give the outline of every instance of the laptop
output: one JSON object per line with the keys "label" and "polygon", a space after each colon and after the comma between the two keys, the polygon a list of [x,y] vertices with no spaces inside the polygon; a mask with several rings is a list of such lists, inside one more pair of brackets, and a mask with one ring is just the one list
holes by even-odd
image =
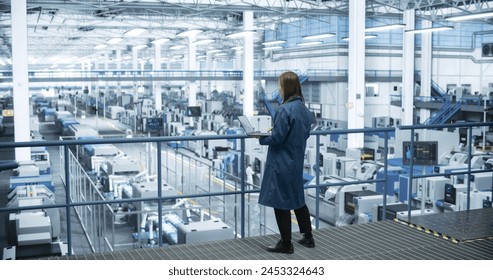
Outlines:
{"label": "laptop", "polygon": [[246,134],[249,136],[269,136],[272,134],[269,132],[262,132],[254,129],[249,120],[247,116],[238,116],[238,119],[241,124],[245,130]]}

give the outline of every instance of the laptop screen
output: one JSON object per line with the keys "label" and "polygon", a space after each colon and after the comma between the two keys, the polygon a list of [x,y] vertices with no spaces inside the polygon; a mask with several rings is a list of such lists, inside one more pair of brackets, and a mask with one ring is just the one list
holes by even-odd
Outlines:
{"label": "laptop screen", "polygon": [[251,124],[246,116],[238,116],[238,119],[241,124],[245,130],[246,134],[254,132],[254,130]]}

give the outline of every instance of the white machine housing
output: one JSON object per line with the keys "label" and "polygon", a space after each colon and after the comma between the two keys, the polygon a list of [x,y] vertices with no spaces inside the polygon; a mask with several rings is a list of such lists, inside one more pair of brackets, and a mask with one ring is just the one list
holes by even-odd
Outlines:
{"label": "white machine housing", "polygon": [[186,223],[178,225],[177,229],[178,239],[178,244],[188,244],[219,240],[234,239],[234,233],[233,229],[219,219],[213,219],[204,221],[190,223]]}

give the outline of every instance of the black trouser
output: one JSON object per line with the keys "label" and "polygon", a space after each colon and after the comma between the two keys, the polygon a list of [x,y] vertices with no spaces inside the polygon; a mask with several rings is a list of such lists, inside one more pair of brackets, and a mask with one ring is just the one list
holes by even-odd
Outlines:
{"label": "black trouser", "polygon": [[[274,208],[275,215],[277,223],[281,236],[282,241],[287,243],[291,242],[292,229],[291,220],[291,215],[290,210],[287,210]],[[311,231],[312,231],[309,211],[307,206],[305,205],[300,208],[294,210],[298,222],[299,228],[301,233],[308,237],[311,237]]]}

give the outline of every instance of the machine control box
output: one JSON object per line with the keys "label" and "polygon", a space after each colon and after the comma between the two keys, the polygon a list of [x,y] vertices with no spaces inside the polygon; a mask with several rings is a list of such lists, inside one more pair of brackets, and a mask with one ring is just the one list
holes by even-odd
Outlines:
{"label": "machine control box", "polygon": [[354,191],[346,192],[344,195],[344,208],[345,212],[352,215],[355,214],[355,209],[356,205],[355,200],[358,197],[382,195],[374,191],[368,190],[363,190],[361,191]]}

